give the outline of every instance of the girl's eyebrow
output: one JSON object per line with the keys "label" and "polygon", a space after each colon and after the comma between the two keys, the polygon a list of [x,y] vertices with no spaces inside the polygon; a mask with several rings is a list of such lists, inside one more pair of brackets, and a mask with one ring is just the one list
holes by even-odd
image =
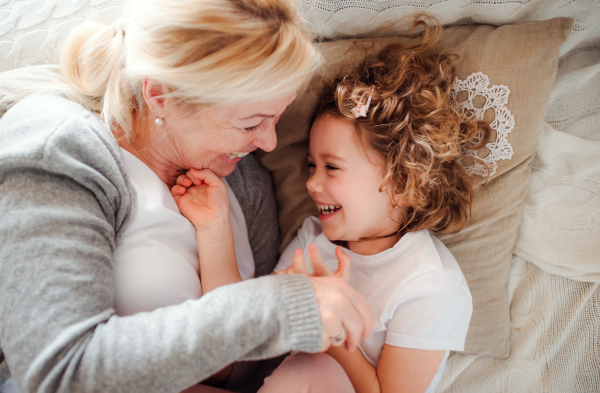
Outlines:
{"label": "girl's eyebrow", "polygon": [[346,160],[340,157],[336,156],[332,154],[325,153],[321,155],[322,158],[327,159],[332,159],[340,161],[347,162]]}

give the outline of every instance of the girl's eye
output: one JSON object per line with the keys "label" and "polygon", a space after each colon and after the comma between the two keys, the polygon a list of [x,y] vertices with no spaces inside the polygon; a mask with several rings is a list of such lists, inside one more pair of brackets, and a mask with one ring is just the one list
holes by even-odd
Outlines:
{"label": "girl's eye", "polygon": [[315,168],[316,166],[314,163],[310,162],[309,161],[307,165],[309,169],[310,168]]}
{"label": "girl's eye", "polygon": [[332,165],[328,164],[327,166],[326,164],[326,168],[329,170],[335,170],[340,169]]}

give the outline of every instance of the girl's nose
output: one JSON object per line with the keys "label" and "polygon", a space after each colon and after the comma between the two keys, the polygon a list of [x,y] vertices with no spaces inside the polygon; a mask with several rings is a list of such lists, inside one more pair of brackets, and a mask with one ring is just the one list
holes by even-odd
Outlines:
{"label": "girl's nose", "polygon": [[311,174],[306,184],[307,189],[312,192],[317,193],[323,192],[323,186],[321,182],[320,182],[316,173],[316,172],[312,174]]}

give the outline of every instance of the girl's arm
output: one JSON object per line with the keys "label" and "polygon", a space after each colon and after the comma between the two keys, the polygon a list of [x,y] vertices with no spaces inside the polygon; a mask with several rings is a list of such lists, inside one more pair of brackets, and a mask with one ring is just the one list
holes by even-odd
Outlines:
{"label": "girl's arm", "polygon": [[420,393],[425,392],[433,379],[445,355],[446,350],[429,350],[399,347],[385,344],[378,364],[377,373],[382,393],[394,392]]}
{"label": "girl's arm", "polygon": [[360,351],[349,352],[342,347],[331,347],[327,353],[335,359],[344,369],[349,377],[356,393],[420,393],[425,392],[435,375],[445,355],[446,350],[427,350],[399,347],[385,344],[377,368],[373,367]]}
{"label": "girl's arm", "polygon": [[233,235],[229,219],[229,203],[225,183],[208,169],[197,170],[192,168],[187,174],[179,177],[176,184],[172,189],[172,194],[182,214],[195,225],[199,252],[200,274],[203,295],[221,286],[241,281],[236,259]]}

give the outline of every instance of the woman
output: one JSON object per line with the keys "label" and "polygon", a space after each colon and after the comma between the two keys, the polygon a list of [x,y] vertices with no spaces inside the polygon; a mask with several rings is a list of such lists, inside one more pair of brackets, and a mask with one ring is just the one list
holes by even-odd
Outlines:
{"label": "woman", "polygon": [[[60,67],[29,68],[0,75],[0,212],[2,219],[0,226],[0,343],[14,379],[22,392],[108,391],[113,392],[175,392],[194,385],[235,361],[270,358],[293,350],[313,352],[327,350],[333,337],[336,344],[354,348],[371,329],[368,308],[362,298],[338,278],[295,275],[269,276],[220,288],[198,299],[125,316],[115,315],[114,306],[119,303],[119,286],[115,284],[115,253],[126,234],[134,206],[124,154],[144,165],[169,189],[178,175],[190,168],[208,168],[221,177],[232,173],[241,154],[260,148],[269,151],[275,147],[274,125],[299,88],[319,64],[319,58],[302,28],[291,0],[193,0],[173,2],[140,0],[130,2],[130,18],[108,27],[81,28],[64,46]],[[227,378],[231,370],[226,368],[221,379]]]}

